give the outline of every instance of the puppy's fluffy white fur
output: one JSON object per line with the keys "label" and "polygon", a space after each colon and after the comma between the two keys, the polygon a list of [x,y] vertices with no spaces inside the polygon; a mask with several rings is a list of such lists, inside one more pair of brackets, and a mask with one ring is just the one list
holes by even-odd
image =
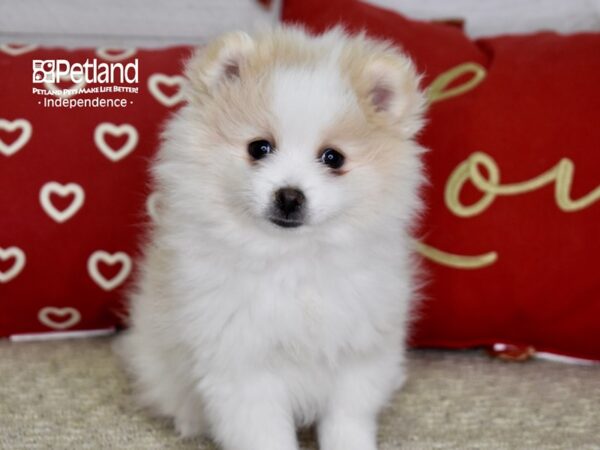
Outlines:
{"label": "puppy's fluffy white fur", "polygon": [[[135,380],[141,402],[161,415],[171,416],[183,437],[205,432],[227,450],[297,450],[295,427],[317,423],[321,450],[375,450],[377,414],[404,379],[403,351],[411,300],[414,294],[413,265],[409,248],[409,228],[420,204],[418,189],[422,181],[421,148],[412,140],[420,127],[424,102],[411,61],[390,45],[335,29],[315,38],[296,28],[281,28],[253,36],[234,32],[201,49],[187,65],[187,103],[169,123],[153,171],[161,206],[145,252],[136,289],[131,298],[131,326],[118,347]],[[298,228],[281,228],[267,220],[275,191],[288,185],[304,191],[306,199],[306,222]],[[249,141],[269,139],[276,150],[259,161],[251,161],[247,148]],[[330,146],[345,155],[345,164],[335,172],[319,161],[320,152]]]}

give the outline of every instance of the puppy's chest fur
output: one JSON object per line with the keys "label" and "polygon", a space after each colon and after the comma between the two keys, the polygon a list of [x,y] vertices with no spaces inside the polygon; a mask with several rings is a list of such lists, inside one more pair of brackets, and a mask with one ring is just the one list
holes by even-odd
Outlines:
{"label": "puppy's chest fur", "polygon": [[192,287],[176,303],[176,314],[184,320],[182,332],[191,334],[192,341],[199,346],[199,356],[212,359],[205,362],[229,364],[233,353],[239,363],[254,363],[261,360],[272,363],[293,360],[303,364],[334,362],[345,352],[360,353],[371,351],[403,326],[404,302],[396,265],[392,260],[374,258],[371,252],[353,246],[347,249],[328,252],[299,252],[277,258],[256,259],[239,254],[213,253],[213,257],[198,257],[176,265],[185,268],[181,274],[183,285]]}

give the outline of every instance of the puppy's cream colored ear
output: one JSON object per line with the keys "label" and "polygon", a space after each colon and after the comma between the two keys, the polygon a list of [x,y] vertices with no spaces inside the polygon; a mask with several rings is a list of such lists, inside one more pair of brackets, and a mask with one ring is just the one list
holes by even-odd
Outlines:
{"label": "puppy's cream colored ear", "polygon": [[189,61],[186,67],[185,73],[190,82],[192,89],[199,93],[209,94],[221,83],[241,76],[241,67],[255,45],[253,40],[246,32],[232,32],[221,37],[204,47],[197,50],[195,54]]}
{"label": "puppy's cream colored ear", "polygon": [[421,128],[423,124],[422,116],[426,105],[425,98],[419,87],[419,78],[411,61],[406,57],[393,51],[374,56],[367,64],[364,69],[363,78],[366,83],[365,89],[368,100],[376,116],[381,116],[400,126],[406,137],[413,137]]}

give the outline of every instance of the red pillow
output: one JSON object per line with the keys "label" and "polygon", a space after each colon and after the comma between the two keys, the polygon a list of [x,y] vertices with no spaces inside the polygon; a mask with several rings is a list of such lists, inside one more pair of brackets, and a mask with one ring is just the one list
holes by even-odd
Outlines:
{"label": "red pillow", "polygon": [[[138,251],[140,234],[147,219],[146,197],[148,193],[147,165],[157,146],[160,125],[181,100],[180,60],[190,52],[187,48],[145,51],[37,49],[30,46],[1,45],[0,50],[0,78],[3,83],[0,101],[0,336],[41,332],[111,328],[119,323],[118,307],[133,270],[133,262]],[[103,83],[101,79],[78,86],[91,92],[74,95],[67,91],[62,96],[40,95],[38,91],[73,88],[71,80],[58,83],[52,80],[51,66],[63,59],[71,63],[124,64],[134,64],[137,59],[138,78],[136,83]],[[69,103],[85,99],[117,103],[111,107],[89,106],[69,107]],[[132,88],[138,92],[105,92],[116,85]],[[46,106],[49,99],[65,102],[67,106]],[[135,74],[131,65],[130,79]]]}
{"label": "red pillow", "polygon": [[424,193],[428,208],[416,245],[425,258],[428,281],[411,342],[417,346],[466,347],[500,343],[530,347],[542,351],[600,360],[600,266],[596,258],[600,253],[600,91],[598,84],[600,77],[600,33],[565,36],[549,33],[472,41],[455,27],[409,20],[393,12],[353,0],[285,0],[282,19],[289,23],[301,23],[316,33],[341,22],[351,31],[365,30],[375,37],[390,39],[411,55],[424,75],[423,85],[428,87],[431,104],[428,124],[420,139],[431,151],[426,158],[431,184]]}

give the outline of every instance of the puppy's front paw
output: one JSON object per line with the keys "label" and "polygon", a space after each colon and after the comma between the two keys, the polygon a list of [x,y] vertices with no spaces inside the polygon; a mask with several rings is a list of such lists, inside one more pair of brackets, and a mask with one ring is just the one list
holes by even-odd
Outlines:
{"label": "puppy's front paw", "polygon": [[299,450],[294,424],[293,414],[289,402],[285,383],[279,378],[270,373],[255,373],[247,372],[243,378],[235,378],[233,382],[226,377],[204,380],[212,388],[206,392],[207,418],[214,438],[223,450]]}
{"label": "puppy's front paw", "polygon": [[319,440],[320,450],[377,450],[376,426],[374,420],[367,420],[340,416],[330,417],[321,422],[319,429]]}

